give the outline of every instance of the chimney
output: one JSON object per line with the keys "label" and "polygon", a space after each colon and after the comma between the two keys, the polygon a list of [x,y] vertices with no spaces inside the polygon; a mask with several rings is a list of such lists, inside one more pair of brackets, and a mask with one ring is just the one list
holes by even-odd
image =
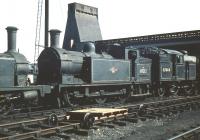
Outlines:
{"label": "chimney", "polygon": [[62,31],[55,29],[53,29],[48,32],[50,32],[51,40],[51,47],[55,48],[59,48],[59,44],[60,32]]}
{"label": "chimney", "polygon": [[9,26],[5,29],[7,30],[7,34],[8,38],[7,37],[8,43],[8,50],[6,51],[11,52],[16,52],[16,33],[18,29],[15,27]]}

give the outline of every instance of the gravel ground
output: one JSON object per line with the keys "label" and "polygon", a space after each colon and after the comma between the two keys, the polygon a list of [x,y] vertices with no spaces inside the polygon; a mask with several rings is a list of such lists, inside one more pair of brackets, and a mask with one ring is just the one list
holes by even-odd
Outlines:
{"label": "gravel ground", "polygon": [[173,136],[183,132],[183,131],[191,129],[191,127],[199,126],[200,124],[200,111],[190,111],[175,115],[173,115],[171,116],[161,120],[156,120],[152,121],[152,120],[145,122],[143,122],[143,127],[142,124],[139,128],[138,125],[135,129],[134,134],[129,136],[127,138],[123,138],[126,140],[130,140],[134,139],[141,140],[165,140],[169,138],[173,137]]}
{"label": "gravel ground", "polygon": [[127,122],[126,126],[113,125],[116,126],[113,128],[105,127],[100,127],[97,129],[91,129],[89,133],[89,136],[77,136],[72,134],[73,140],[125,140],[165,140],[186,130],[190,129],[195,126],[200,125],[200,112],[199,110],[197,111],[189,111],[180,113],[175,115],[173,114],[164,118],[155,120],[138,121],[138,123],[129,123]]}

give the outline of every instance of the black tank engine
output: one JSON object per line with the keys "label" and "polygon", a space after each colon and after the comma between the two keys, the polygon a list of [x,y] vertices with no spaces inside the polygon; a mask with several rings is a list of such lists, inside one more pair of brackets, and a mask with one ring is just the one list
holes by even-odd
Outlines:
{"label": "black tank engine", "polygon": [[7,27],[8,37],[8,50],[4,53],[0,55],[0,67],[1,73],[5,73],[2,75],[0,75],[0,87],[4,87],[19,86],[25,86],[27,83],[27,76],[29,72],[29,63],[25,57],[25,56],[17,52],[16,51],[16,34],[17,28],[13,27]]}
{"label": "black tank engine", "polygon": [[29,79],[28,78],[30,71],[29,63],[24,55],[16,51],[16,33],[18,29],[15,27],[7,27],[6,29],[8,33],[8,49],[5,53],[1,53],[0,56],[0,104],[1,106],[0,111],[2,111],[8,108],[17,108],[22,106],[26,106],[28,104],[38,104],[38,99],[44,97],[46,93],[50,95],[51,89],[49,85],[29,85],[31,84]]}
{"label": "black tank engine", "polygon": [[[144,92],[147,92],[151,82],[151,60],[147,58],[143,58],[139,56],[128,57],[119,59],[117,59],[110,55],[106,52],[98,53],[98,55],[95,51],[95,47],[92,42],[88,42],[84,43],[83,52],[68,51],[64,49],[59,48],[59,37],[60,31],[56,30],[50,30],[51,38],[51,48],[45,48],[39,57],[38,62],[38,84],[48,84],[55,87],[55,93],[62,93],[59,98],[60,102],[69,102],[69,98],[76,101],[76,98],[83,97],[93,98],[94,97],[97,102],[102,101],[108,96],[125,97],[132,91],[132,95],[134,95],[133,90],[134,87],[138,87],[143,88],[139,86],[144,84],[147,90],[139,93],[140,94],[150,94]],[[130,49],[134,52],[138,53],[138,50]],[[133,83],[138,83],[134,86]],[[125,57],[125,50],[124,55]]]}

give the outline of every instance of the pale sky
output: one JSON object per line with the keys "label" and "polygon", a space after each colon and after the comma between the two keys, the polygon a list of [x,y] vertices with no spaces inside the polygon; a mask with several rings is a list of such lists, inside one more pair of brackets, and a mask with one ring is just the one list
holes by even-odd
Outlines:
{"label": "pale sky", "polygon": [[[61,47],[62,46],[67,17],[67,11],[68,3],[77,2],[96,7],[99,9],[99,18],[100,26],[102,33],[103,39],[119,38],[153,34],[172,32],[192,30],[200,30],[200,12],[199,8],[200,2],[199,0],[49,0],[50,4],[50,29],[58,29],[62,31],[60,42]],[[7,34],[5,28],[8,26],[15,26],[19,29],[17,35],[17,49],[27,57],[29,61],[33,61],[34,54],[35,32],[36,26],[37,4],[38,0],[0,0],[0,47],[0,52],[5,52],[7,49]],[[41,37],[41,45],[43,45],[44,36],[42,32]],[[42,27],[42,31],[45,29]],[[44,14],[43,17],[44,20]]]}

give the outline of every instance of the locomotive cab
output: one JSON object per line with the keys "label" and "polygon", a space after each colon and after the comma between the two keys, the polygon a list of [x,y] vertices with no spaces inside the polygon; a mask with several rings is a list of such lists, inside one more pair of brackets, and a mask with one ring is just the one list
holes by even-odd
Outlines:
{"label": "locomotive cab", "polygon": [[186,54],[184,56],[185,67],[186,71],[185,73],[187,81],[188,80],[196,80],[196,70],[197,62],[196,64],[197,61],[195,56],[190,56]]}
{"label": "locomotive cab", "polygon": [[173,55],[175,59],[173,60],[174,64],[173,62],[174,66],[173,64],[174,67],[174,71],[176,72],[173,73],[176,78],[177,81],[186,80],[185,72],[185,68],[184,57],[182,53],[178,53],[175,55],[176,54]]}
{"label": "locomotive cab", "polygon": [[161,49],[166,52],[167,52],[168,56],[169,57],[172,64],[172,80],[174,81],[178,81],[185,80],[185,64],[183,58],[183,54],[181,52],[173,50],[165,49]]}
{"label": "locomotive cab", "polygon": [[141,51],[136,48],[131,47],[127,47],[125,50],[125,59],[130,60],[131,62],[132,68],[131,66],[132,76],[132,81],[136,83],[150,83],[151,81],[151,66],[152,62],[151,59],[145,58],[140,55]]}
{"label": "locomotive cab", "polygon": [[184,91],[186,95],[191,95],[196,92],[195,86],[197,83],[196,84],[197,69],[196,71],[197,67],[197,63],[196,63],[197,61],[195,56],[189,56],[186,52],[184,55],[184,56],[185,74],[184,72],[185,76],[185,81],[182,81],[181,84]]}

